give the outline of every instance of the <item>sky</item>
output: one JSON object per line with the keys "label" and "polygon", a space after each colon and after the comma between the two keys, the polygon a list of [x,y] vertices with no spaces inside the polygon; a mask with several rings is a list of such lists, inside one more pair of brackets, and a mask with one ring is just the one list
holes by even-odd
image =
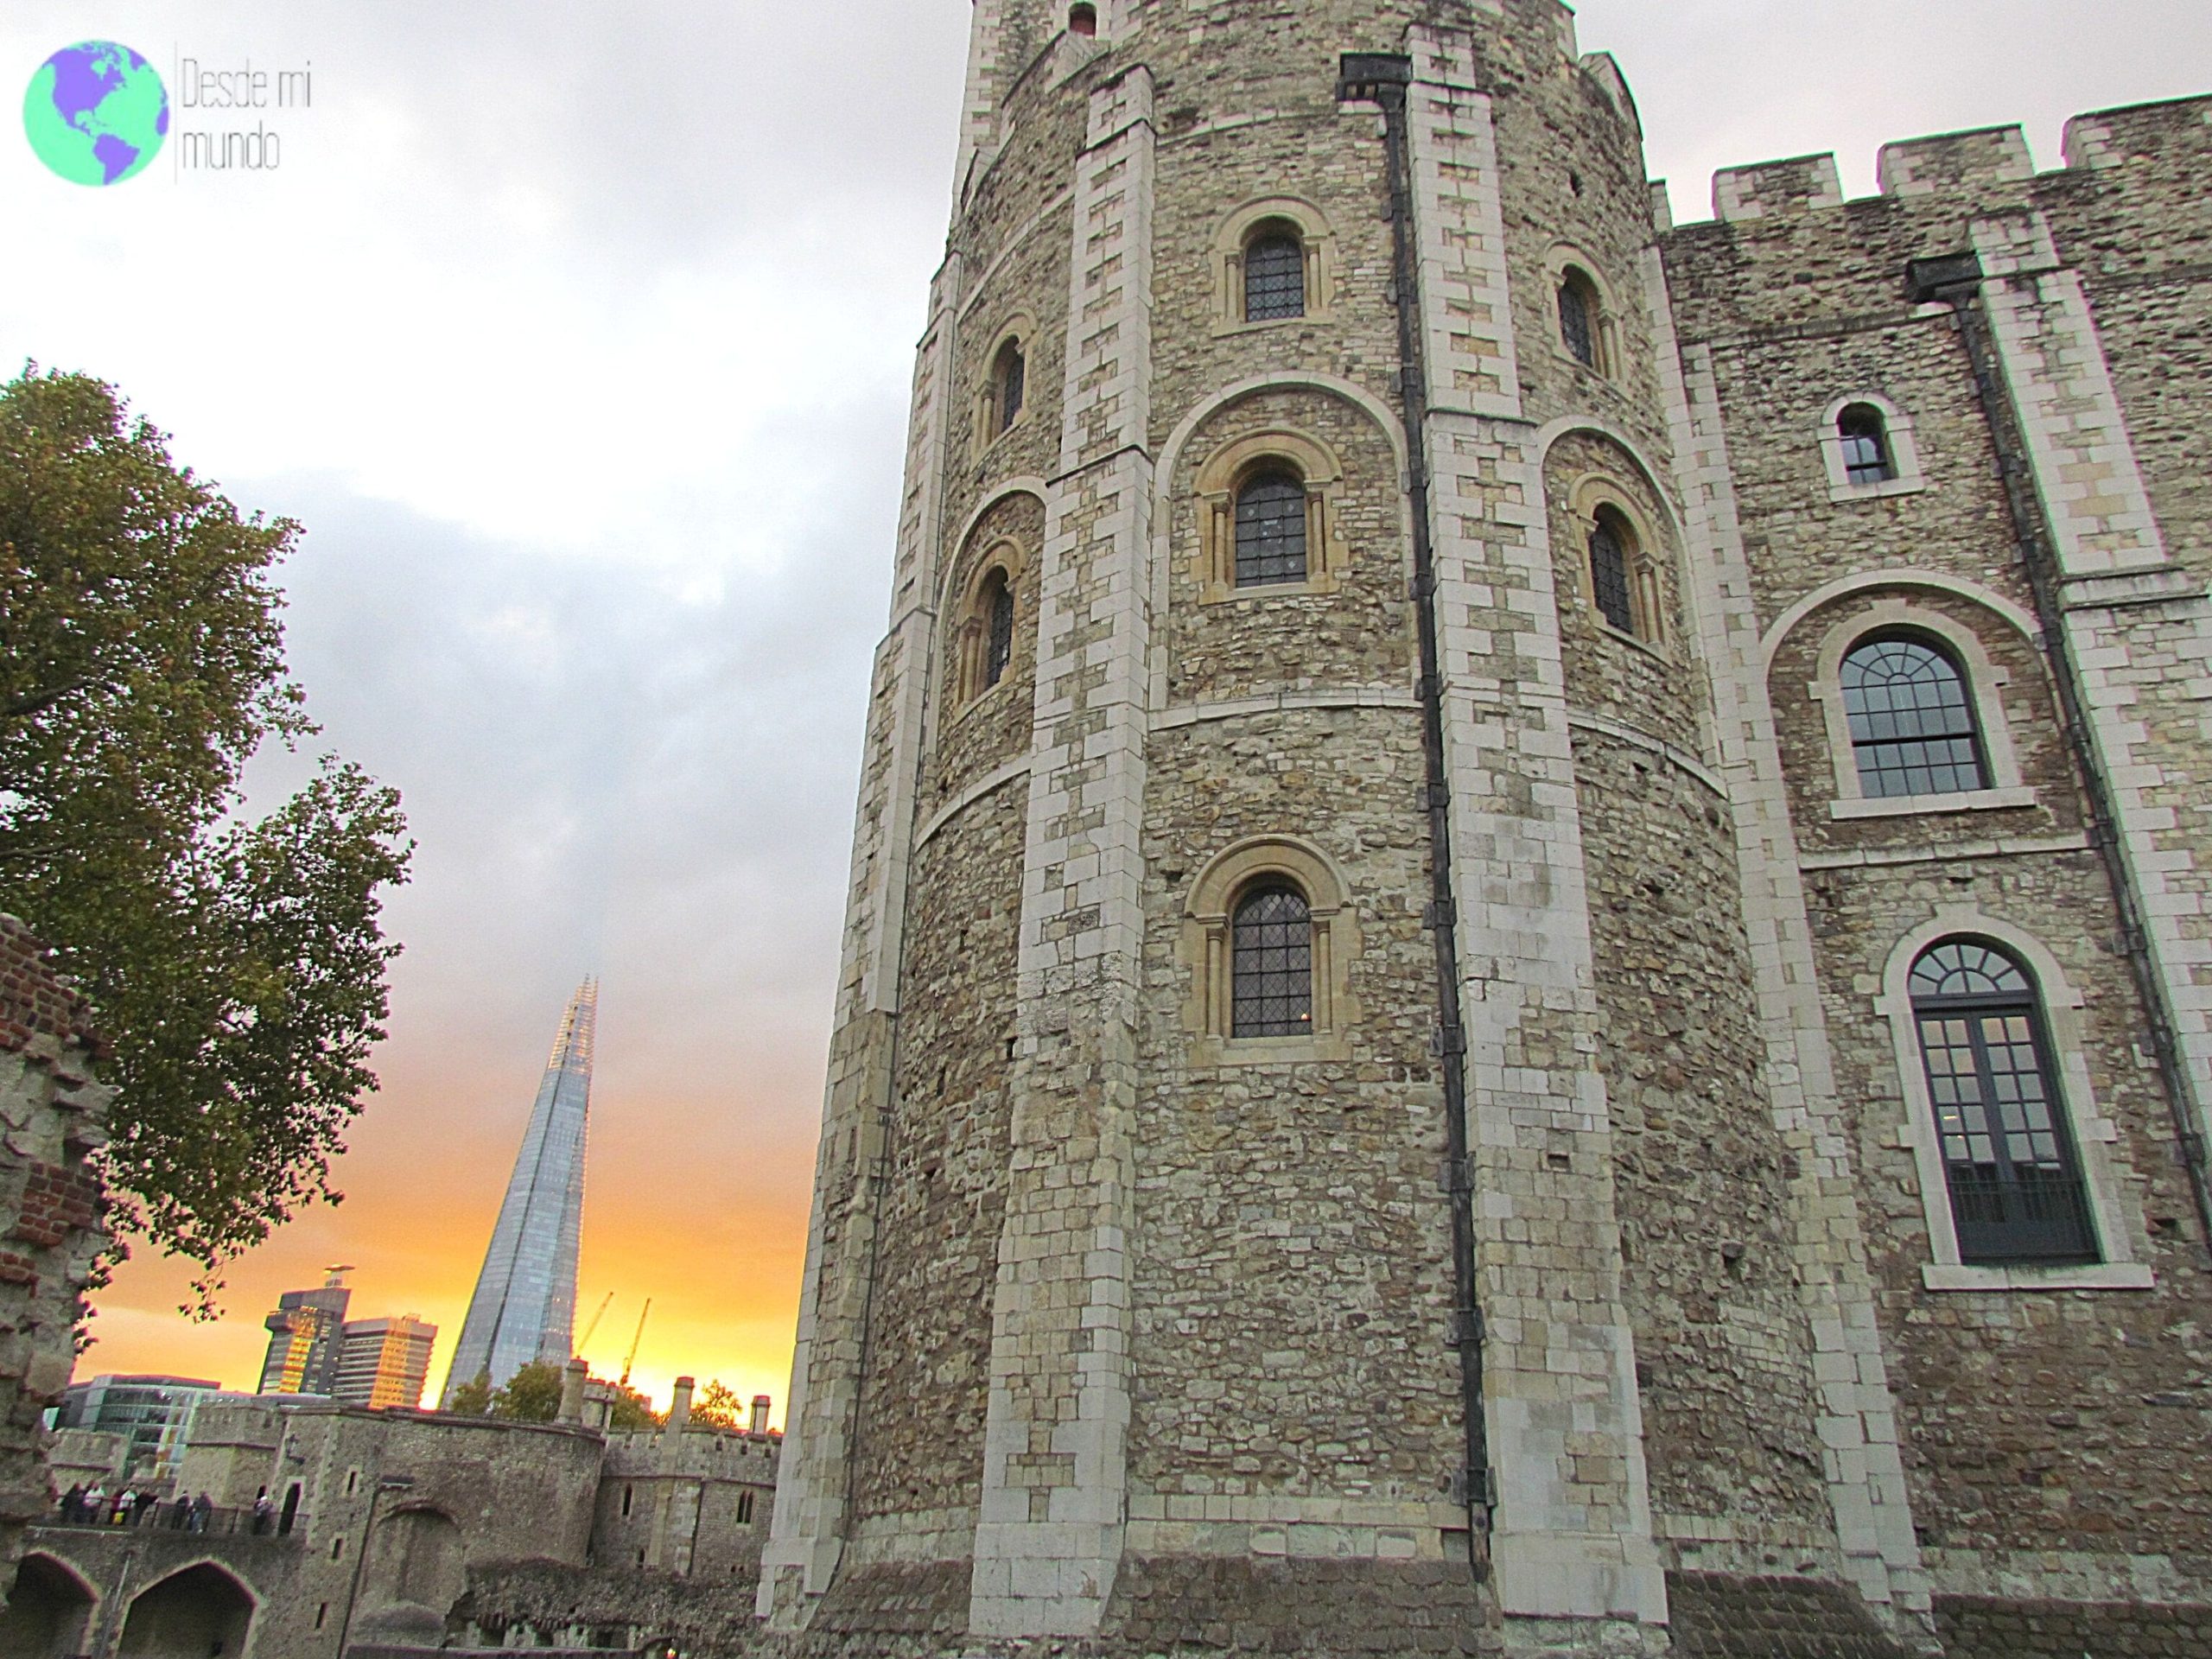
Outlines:
{"label": "sky", "polygon": [[[10,0],[0,12],[0,92],[26,85],[48,53],[85,37],[130,43],[182,94],[185,68],[306,72],[312,103],[252,115],[177,107],[174,128],[272,131],[278,162],[254,172],[187,172],[177,141],[138,179],[90,190],[49,175],[17,135],[0,131],[0,374],[32,361],[106,378],[240,505],[299,518],[308,534],[285,573],[290,660],[329,747],[402,790],[418,851],[386,927],[404,944],[374,1096],[334,1173],[346,1202],[308,1212],[230,1270],[220,1323],[181,1318],[188,1271],[143,1249],[100,1298],[80,1372],[154,1370],[251,1386],[276,1294],[349,1262],[355,1317],[414,1312],[442,1326],[431,1386],[441,1381],[563,1002],[586,973],[603,979],[577,1328],[613,1296],[583,1354],[611,1376],[652,1299],[632,1379],[662,1401],[679,1372],[782,1402],[787,1385],[870,656],[885,616],[911,360],[949,202],[969,0],[612,1]],[[1707,218],[1714,168],[1835,150],[1849,194],[1869,194],[1883,141],[2022,121],[2041,166],[2056,167],[2069,113],[2212,89],[2212,8],[2191,0],[1590,0],[1579,9],[1583,49],[1613,51],[1638,96],[1653,176],[1669,179],[1677,219]],[[302,765],[280,753],[255,768],[256,798],[278,799]]]}

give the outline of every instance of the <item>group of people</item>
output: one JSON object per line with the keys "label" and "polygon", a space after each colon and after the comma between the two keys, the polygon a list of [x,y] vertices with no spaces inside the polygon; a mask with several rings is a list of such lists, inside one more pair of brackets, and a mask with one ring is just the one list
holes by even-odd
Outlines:
{"label": "group of people", "polygon": [[204,1491],[188,1498],[181,1493],[165,1503],[156,1493],[126,1486],[111,1498],[103,1485],[97,1482],[90,1485],[75,1484],[60,1498],[60,1518],[64,1525],[161,1526],[189,1532],[207,1532],[214,1505]]}

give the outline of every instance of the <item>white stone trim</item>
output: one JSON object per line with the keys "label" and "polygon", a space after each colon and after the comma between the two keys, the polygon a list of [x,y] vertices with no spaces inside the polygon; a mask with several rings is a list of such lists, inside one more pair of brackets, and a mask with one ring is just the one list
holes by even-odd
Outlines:
{"label": "white stone trim", "polygon": [[[1244,202],[1223,217],[1211,249],[1211,267],[1215,286],[1213,333],[1216,336],[1330,320],[1333,309],[1338,257],[1336,234],[1325,211],[1306,198],[1278,194]],[[1296,231],[1304,260],[1305,309],[1295,317],[1250,319],[1245,314],[1244,255],[1258,228],[1272,221],[1287,224]]]}
{"label": "white stone trim", "polygon": [[[1900,595],[1880,597],[1835,618],[1821,638],[1814,678],[1805,689],[1823,714],[1834,791],[1829,810],[1832,818],[1843,819],[2035,806],[2038,798],[2024,784],[2003,693],[2011,675],[1993,664],[1978,634],[1948,615]],[[1853,648],[1871,635],[1904,629],[1933,636],[1948,649],[1964,678],[1976,723],[1980,756],[1987,774],[1984,790],[1891,798],[1866,798],[1840,681],[1841,664]]]}
{"label": "white stone trim", "polygon": [[[978,526],[989,512],[1011,498],[1026,494],[1033,497],[1042,507],[1049,487],[1042,478],[1020,477],[1007,480],[990,489],[964,518],[958,530],[945,543],[962,554],[970,546]],[[936,594],[935,608],[941,617],[951,603],[948,588],[953,570],[949,566],[944,572]]]}
{"label": "white stone trim", "polygon": [[[1834,400],[1824,413],[1815,435],[1824,461],[1831,503],[1840,503],[1891,498],[1921,493],[1929,486],[1921,461],[1913,416],[1879,392],[1859,391]],[[1847,409],[1869,406],[1882,415],[1894,478],[1873,483],[1854,483],[1850,480],[1840,419]]]}
{"label": "white stone trim", "polygon": [[[2086,1056],[2083,1025],[2084,995],[2071,984],[2055,955],[2034,934],[1968,904],[1946,905],[1894,944],[1885,963],[1872,1010],[1889,1024],[1904,1110],[1897,1143],[1913,1152],[1932,1259],[1923,1270],[1923,1282],[1930,1291],[1977,1290],[2142,1289],[2151,1286],[2150,1269],[2137,1265],[2148,1243],[2137,1238],[2139,1220],[2122,1199],[2120,1181],[2107,1147],[2120,1140],[2119,1128],[2099,1109]],[[1987,938],[2016,957],[2034,980],[2057,1088],[2055,1105],[2069,1128],[2104,1260],[2092,1268],[2046,1268],[1969,1265],[1962,1263],[1909,982],[1913,966],[1926,950],[1948,938]]]}
{"label": "white stone trim", "polygon": [[[1199,1067],[1268,1065],[1348,1060],[1351,1054],[1346,1033],[1361,1017],[1349,975],[1363,948],[1356,907],[1341,868],[1322,847],[1302,836],[1273,834],[1245,837],[1215,853],[1192,880],[1179,938],[1178,957],[1187,981],[1183,1024],[1190,1038],[1191,1065]],[[1243,1039],[1231,1034],[1233,914],[1242,893],[1272,875],[1296,886],[1308,906],[1312,923],[1311,1029],[1303,1035]]]}
{"label": "white stone trim", "polygon": [[2042,627],[2031,613],[1999,593],[1979,583],[1920,567],[1900,566],[1856,573],[1823,584],[1791,604],[1762,636],[1758,652],[1763,666],[1770,671],[1773,659],[1783,642],[1805,617],[1839,599],[1869,589],[1923,589],[1967,600],[1994,613],[2031,644],[2041,645]]}
{"label": "white stone trim", "polygon": [[1679,347],[1662,259],[1655,249],[1644,256],[1644,276],[1684,512],[1687,608],[1698,631],[1699,655],[1711,676],[1714,750],[1731,791],[1747,938],[1765,1054],[1764,1081],[1777,1130],[1796,1154],[1794,1255],[1816,1373],[1841,1391],[1825,1394],[1818,1421],[1825,1482],[1844,1574],[1889,1625],[1917,1646],[1934,1639],[1931,1587],[1918,1542],[1860,1216],[1855,1151],[1838,1097],[1815,952],[1768,677],[1774,635],[1762,639],[1712,347]]}

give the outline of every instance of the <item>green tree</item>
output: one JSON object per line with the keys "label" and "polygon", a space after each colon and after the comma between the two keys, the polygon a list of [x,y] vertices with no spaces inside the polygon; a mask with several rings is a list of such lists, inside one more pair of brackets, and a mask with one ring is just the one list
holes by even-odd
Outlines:
{"label": "green tree", "polygon": [[196,1312],[211,1314],[221,1266],[312,1200],[338,1201],[327,1169],[374,1078],[366,1063],[388,1007],[379,894],[404,878],[410,853],[397,796],[332,756],[291,799],[257,819],[245,817],[240,773],[268,738],[290,747],[315,732],[283,661],[280,595],[270,574],[302,534],[296,522],[247,515],[170,458],[165,437],[96,378],[30,369],[0,390],[0,908],[22,916],[89,995],[113,1052],[105,1065],[119,1092],[101,1163],[119,1239],[138,1235],[200,1263]]}
{"label": "green tree", "polygon": [[741,1429],[746,1426],[747,1406],[737,1394],[716,1380],[710,1380],[692,1405],[690,1420],[696,1423],[728,1429]]}
{"label": "green tree", "polygon": [[490,1415],[493,1393],[487,1371],[480,1371],[475,1377],[452,1389],[442,1409],[454,1414],[474,1416]]}
{"label": "green tree", "polygon": [[526,1363],[515,1372],[506,1384],[492,1395],[488,1415],[500,1420],[531,1423],[551,1423],[558,1417],[563,1385],[563,1368],[541,1359]]}
{"label": "green tree", "polygon": [[662,1427],[664,1420],[654,1411],[649,1398],[625,1383],[616,1382],[603,1384],[612,1391],[609,1405],[608,1428],[614,1433],[647,1432]]}

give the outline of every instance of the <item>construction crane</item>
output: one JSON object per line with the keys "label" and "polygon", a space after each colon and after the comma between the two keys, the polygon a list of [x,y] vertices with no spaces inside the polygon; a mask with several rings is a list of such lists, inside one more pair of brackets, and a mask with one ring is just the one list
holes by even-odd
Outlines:
{"label": "construction crane", "polygon": [[632,1345],[626,1356],[618,1386],[624,1388],[628,1386],[631,1372],[641,1343],[643,1332],[652,1304],[652,1299],[648,1297],[642,1310]]}
{"label": "construction crane", "polygon": [[613,1299],[614,1292],[609,1291],[585,1329],[582,1338],[575,1344],[575,1351],[580,1354],[589,1343],[598,1325]]}

